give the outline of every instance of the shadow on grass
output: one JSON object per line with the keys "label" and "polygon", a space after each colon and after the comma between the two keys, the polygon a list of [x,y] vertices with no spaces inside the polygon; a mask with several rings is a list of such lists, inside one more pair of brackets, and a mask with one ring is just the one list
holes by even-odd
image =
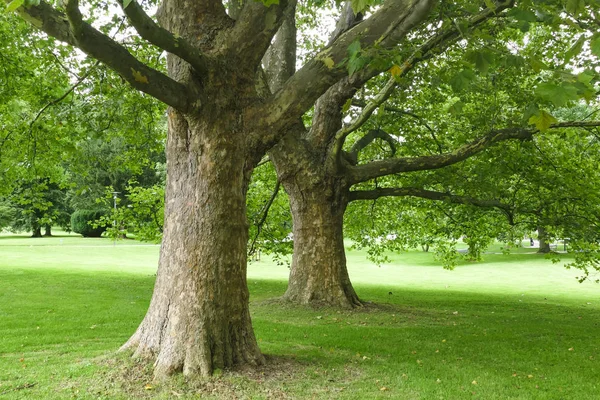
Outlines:
{"label": "shadow on grass", "polygon": [[594,399],[589,395],[597,392],[597,375],[600,352],[595,333],[599,330],[600,308],[576,298],[554,298],[552,294],[524,296],[437,290],[395,288],[391,296],[387,287],[356,285],[362,299],[374,303],[357,311],[281,306],[265,300],[284,294],[286,282],[254,279],[250,281],[252,319],[259,345],[270,361],[265,367],[250,371],[233,371],[205,381],[188,382],[181,375],[166,385],[155,385],[151,380],[151,364],[130,364],[130,358],[113,354],[135,329],[143,316],[150,299],[154,278],[114,273],[67,273],[40,270],[22,271],[2,270],[0,282],[0,337],[5,338],[0,344],[0,390],[35,383],[27,392],[28,398],[49,399],[72,397],[95,398],[298,398],[433,398],[456,399],[470,398],[501,399]]}

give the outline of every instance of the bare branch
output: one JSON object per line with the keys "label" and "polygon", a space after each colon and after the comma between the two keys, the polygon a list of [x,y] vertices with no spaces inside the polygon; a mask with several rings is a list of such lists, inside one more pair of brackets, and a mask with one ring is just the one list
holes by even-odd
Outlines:
{"label": "bare branch", "polygon": [[135,88],[150,95],[180,111],[185,111],[188,107],[187,92],[185,86],[139,61],[122,46],[87,23],[83,21],[76,1],[72,0],[67,3],[67,14],[58,11],[47,3],[42,1],[39,6],[22,7],[18,9],[19,14],[33,25],[53,37],[79,48],[85,53],[107,65],[118,73]]}
{"label": "bare branch", "polygon": [[278,90],[282,87],[289,77],[293,75],[296,69],[297,48],[296,44],[297,34],[295,15],[295,6],[286,8],[283,18],[282,23],[271,43],[262,60],[269,87],[271,92],[269,94]]}
{"label": "bare branch", "polygon": [[365,135],[358,140],[352,147],[348,155],[352,161],[354,165],[356,165],[358,158],[359,153],[376,139],[381,139],[387,142],[391,149],[392,156],[395,154],[397,141],[389,134],[383,130],[379,129],[372,129]]}
{"label": "bare branch", "polygon": [[257,225],[257,231],[255,235],[249,248],[249,255],[253,255],[256,250],[256,244],[262,230],[262,228],[268,216],[268,213],[278,194],[280,187],[280,182],[281,181],[277,180],[275,187],[271,196],[261,211],[261,218],[256,225]]}
{"label": "bare branch", "polygon": [[[367,164],[356,166],[346,166],[348,181],[352,184],[363,182],[379,177],[404,172],[439,169],[462,161],[479,153],[497,143],[508,140],[527,140],[540,131],[533,128],[524,128],[516,127],[497,130],[493,130],[487,134],[450,152],[437,155],[414,157],[405,157],[371,162]],[[557,123],[550,126],[551,129],[574,127],[585,127],[600,126],[600,121],[591,121],[587,122],[574,121]]]}
{"label": "bare branch", "polygon": [[63,100],[79,86],[93,71],[99,64],[101,62],[97,61],[94,65],[87,70],[82,76],[78,78],[77,82],[70,87],[65,93],[58,98],[55,99],[46,104],[42,109],[40,109],[34,118],[30,123],[29,130],[32,130],[35,123],[46,110],[50,107],[57,104]]}
{"label": "bare branch", "polygon": [[198,73],[206,73],[206,61],[200,51],[183,38],[177,37],[167,30],[159,26],[151,17],[147,15],[143,8],[134,0],[128,3],[126,7],[123,7],[123,0],[117,0],[123,9],[130,22],[141,37],[150,43],[170,53],[175,55],[188,62]]}

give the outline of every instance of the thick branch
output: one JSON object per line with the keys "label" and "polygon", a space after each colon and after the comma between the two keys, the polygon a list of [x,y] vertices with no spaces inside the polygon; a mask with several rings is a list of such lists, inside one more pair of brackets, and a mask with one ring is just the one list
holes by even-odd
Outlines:
{"label": "thick branch", "polygon": [[258,66],[269,46],[273,37],[280,27],[284,14],[290,10],[295,10],[296,0],[280,0],[278,4],[274,4],[267,7],[260,1],[251,0],[246,2],[234,26],[229,33],[225,43],[226,51],[234,52],[244,59],[244,62],[251,66]]}
{"label": "thick branch", "polygon": [[425,19],[434,5],[435,0],[420,0],[414,1],[400,0],[386,2],[380,9],[367,19],[341,35],[334,42],[298,71],[288,80],[282,89],[273,95],[271,99],[254,111],[263,116],[262,124],[265,128],[278,130],[299,118],[331,86],[347,74],[343,64],[346,58],[349,45],[355,41],[359,41],[363,49],[370,47],[375,43],[382,48],[390,48],[418,23]]}
{"label": "thick branch", "polygon": [[131,24],[142,38],[156,46],[187,61],[197,72],[202,73],[206,72],[206,61],[198,49],[190,45],[188,41],[180,37],[177,37],[167,30],[159,26],[143,9],[135,0],[133,0],[125,7],[123,7],[123,0],[117,0],[123,9]]}
{"label": "thick branch", "polygon": [[483,200],[466,196],[455,195],[450,193],[433,191],[420,188],[410,187],[403,187],[401,188],[381,188],[370,190],[349,191],[349,201],[364,200],[374,200],[383,197],[395,196],[396,197],[404,197],[408,196],[421,198],[438,201],[444,201],[455,204],[471,205],[484,208],[497,208],[505,212],[510,212],[512,208],[508,205],[497,200]]}
{"label": "thick branch", "polygon": [[45,2],[41,2],[39,6],[21,7],[18,12],[29,22],[49,35],[81,49],[85,53],[102,62],[118,73],[135,88],[150,95],[167,104],[184,112],[188,106],[188,101],[185,86],[139,61],[122,46],[83,21],[76,2],[70,1],[67,5],[69,18],[63,13],[58,11]]}
{"label": "thick branch", "polygon": [[[370,117],[375,110],[388,99],[397,87],[399,79],[405,76],[419,63],[445,51],[448,47],[461,37],[463,33],[460,29],[458,24],[454,24],[449,28],[438,33],[428,40],[408,57],[397,70],[378,94],[368,103],[364,107],[360,114],[352,121],[337,132],[336,137],[336,141],[333,154],[336,158],[340,154],[345,140],[348,135],[361,127]],[[478,14],[466,20],[462,26],[471,29],[482,24],[490,18],[498,16],[500,12],[506,10],[514,5],[514,0],[505,0],[497,3],[495,9],[487,8]],[[365,82],[375,75],[376,72],[368,69],[361,72],[360,81]]]}
{"label": "thick branch", "polygon": [[296,68],[297,48],[296,44],[297,34],[295,15],[295,6],[293,7],[288,7],[285,12],[282,23],[271,44],[263,58],[262,62],[271,93],[280,89],[284,84],[294,73]]}
{"label": "thick branch", "polygon": [[[349,98],[352,98],[359,86],[353,84],[350,77],[346,76],[327,90],[315,103],[312,124],[307,136],[311,144],[319,151],[324,153],[329,147],[331,143],[331,139],[341,127],[343,123],[343,106]],[[343,6],[341,13],[337,22],[335,31],[331,35],[328,46],[333,44],[337,38],[362,21],[363,17],[360,13],[355,16],[352,6],[351,1],[346,1]],[[336,164],[330,162],[336,159],[329,158],[331,168]]]}
{"label": "thick branch", "polygon": [[[405,157],[371,162],[363,165],[346,167],[348,179],[350,183],[354,184],[383,176],[404,172],[439,169],[459,162],[477,154],[499,142],[516,139],[521,140],[531,139],[539,130],[535,129],[521,128],[517,127],[498,130],[494,130],[487,134],[475,140],[460,147],[452,152],[429,156],[413,157]],[[582,122],[574,121],[553,124],[550,128],[587,127],[600,126],[600,121],[596,121]]]}
{"label": "thick branch", "polygon": [[390,135],[386,132],[380,129],[372,129],[365,135],[358,140],[352,147],[349,153],[350,158],[354,165],[357,163],[359,153],[376,139],[381,139],[387,142],[391,149],[392,156],[395,154],[397,141]]}

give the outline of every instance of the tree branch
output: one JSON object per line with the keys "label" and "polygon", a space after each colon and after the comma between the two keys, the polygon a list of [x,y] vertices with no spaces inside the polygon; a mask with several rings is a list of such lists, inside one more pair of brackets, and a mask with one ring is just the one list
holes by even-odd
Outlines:
{"label": "tree branch", "polygon": [[[485,135],[460,147],[452,152],[436,155],[416,157],[405,157],[371,162],[367,164],[356,166],[346,166],[348,182],[354,184],[383,176],[404,172],[439,169],[459,162],[479,153],[497,143],[508,140],[527,140],[532,138],[534,134],[539,133],[538,129],[515,127],[492,131]],[[574,127],[585,127],[600,126],[600,121],[583,122],[574,121],[557,123],[550,126],[551,129]]]}
{"label": "tree branch", "polygon": [[[370,117],[375,110],[388,99],[397,87],[399,79],[405,76],[419,63],[445,51],[449,46],[462,37],[463,33],[456,23],[449,28],[436,34],[428,40],[408,57],[398,68],[394,75],[388,81],[382,89],[363,109],[357,118],[339,130],[336,135],[335,146],[333,152],[336,159],[341,153],[344,142],[347,136],[361,127]],[[467,19],[463,25],[471,29],[482,24],[490,18],[500,16],[499,12],[506,10],[514,5],[514,0],[504,0],[496,3],[495,9],[487,8],[478,14]],[[361,81],[365,82],[375,75],[374,71],[366,70],[361,73]]]}
{"label": "tree branch", "polygon": [[268,213],[278,194],[280,187],[280,182],[278,179],[272,194],[267,203],[266,203],[261,211],[262,216],[261,217],[257,224],[257,231],[255,235],[249,248],[248,255],[253,255],[256,250],[256,244],[262,230],[262,228],[268,216]]}
{"label": "tree branch", "polygon": [[434,191],[413,187],[403,187],[399,188],[381,188],[370,190],[349,191],[349,201],[364,200],[374,200],[383,197],[417,197],[431,200],[444,201],[455,204],[471,205],[484,208],[497,208],[508,213],[511,209],[510,205],[501,202],[497,200],[483,200],[471,197],[451,194],[452,193]]}
{"label": "tree branch", "polygon": [[363,49],[367,48],[375,44],[382,48],[391,48],[416,25],[425,19],[434,5],[435,0],[419,0],[415,1],[401,0],[387,1],[380,9],[367,19],[341,35],[332,44],[322,51],[291,77],[286,83],[283,88],[274,94],[269,100],[251,112],[263,115],[261,123],[264,127],[277,131],[301,117],[327,89],[347,74],[343,64],[347,57],[347,49],[352,42],[358,41]]}
{"label": "tree branch", "polygon": [[245,3],[238,18],[235,23],[234,27],[229,32],[225,41],[227,51],[234,52],[244,59],[244,63],[250,66],[258,66],[271,43],[272,38],[278,30],[282,22],[284,14],[290,12],[290,10],[295,10],[296,0],[280,0],[278,4],[274,4],[267,7],[260,1],[250,0]]}
{"label": "tree branch", "polygon": [[369,190],[349,191],[349,202],[360,200],[375,200],[384,197],[416,197],[436,201],[442,201],[454,204],[470,205],[482,208],[495,208],[501,211],[507,217],[509,224],[514,225],[514,211],[511,206],[500,201],[496,200],[483,200],[467,196],[455,195],[450,193],[433,191],[414,187],[404,187],[400,188],[380,188]]}
{"label": "tree branch", "polygon": [[352,147],[348,155],[349,155],[351,162],[356,165],[358,158],[359,153],[376,139],[381,139],[387,142],[391,149],[392,156],[395,154],[397,141],[389,134],[383,130],[378,129],[371,130],[365,135],[358,140]]}
{"label": "tree branch", "polygon": [[42,0],[39,6],[22,7],[18,9],[19,14],[29,22],[49,35],[78,48],[87,54],[103,63],[121,75],[132,86],[181,111],[186,111],[188,107],[188,100],[185,86],[139,61],[122,46],[87,23],[83,21],[76,1],[72,0],[67,3],[67,14],[58,11]]}
{"label": "tree branch", "polygon": [[123,0],[117,0],[132,25],[141,37],[150,43],[170,53],[175,55],[188,62],[199,73],[204,74],[207,70],[205,58],[198,49],[189,44],[184,38],[177,37],[167,30],[159,26],[151,17],[147,15],[143,8],[134,0],[128,3],[126,7],[123,7]]}
{"label": "tree branch", "polygon": [[[410,111],[405,110],[394,107],[384,104],[383,107],[384,111],[389,111],[403,115],[409,116],[415,119],[430,132],[432,138],[436,144],[439,153],[443,153],[443,148],[436,135],[432,127],[426,122],[424,118],[417,114]],[[368,103],[360,100],[355,99],[351,101],[353,106],[362,107],[366,107]]]}

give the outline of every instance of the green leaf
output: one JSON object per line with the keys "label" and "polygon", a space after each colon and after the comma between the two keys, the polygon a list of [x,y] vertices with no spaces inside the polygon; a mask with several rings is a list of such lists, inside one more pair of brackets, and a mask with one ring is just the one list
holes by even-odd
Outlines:
{"label": "green leaf", "polygon": [[517,21],[530,22],[536,22],[537,20],[536,14],[532,11],[519,8],[512,8],[507,14],[512,17],[516,19]]}
{"label": "green leaf", "polygon": [[348,62],[348,71],[349,75],[351,75],[358,71],[362,69],[368,64],[369,64],[370,59],[367,57],[357,57],[350,59]]}
{"label": "green leaf", "polygon": [[553,103],[557,107],[562,107],[570,101],[579,100],[578,90],[572,85],[568,84],[558,85],[550,83],[542,83],[537,86],[535,91],[538,96],[545,100]]}
{"label": "green leaf", "polygon": [[123,0],[122,5],[123,9],[125,9],[130,5],[133,0]]}
{"label": "green leaf", "polygon": [[535,125],[537,129],[541,132],[546,131],[550,126],[559,121],[553,116],[544,110],[540,110],[539,114],[534,115],[529,118],[529,124]]}
{"label": "green leaf", "polygon": [[367,8],[369,4],[369,0],[351,0],[351,6],[353,11],[355,15],[363,11]]}
{"label": "green leaf", "polygon": [[12,12],[14,11],[22,5],[23,5],[24,1],[25,0],[12,0],[11,2],[7,4],[6,9],[7,12]]}
{"label": "green leaf", "polygon": [[349,45],[347,50],[350,58],[356,57],[361,50],[361,46],[360,41],[356,40]]}
{"label": "green leaf", "polygon": [[594,77],[593,73],[586,71],[582,72],[577,75],[577,80],[582,83],[586,84],[590,84]]}
{"label": "green leaf", "polygon": [[567,12],[572,13],[570,14],[578,15],[582,13],[585,9],[586,4],[585,0],[567,0],[566,3],[566,8]]}
{"label": "green leaf", "polygon": [[527,107],[524,113],[523,118],[523,123],[528,122],[531,117],[535,115],[539,114],[540,111],[536,104],[532,103],[530,103]]}
{"label": "green leaf", "polygon": [[275,5],[279,4],[279,0],[261,0],[261,1],[266,7],[270,7],[271,5]]}
{"label": "green leaf", "polygon": [[469,69],[465,69],[454,75],[450,80],[450,85],[454,91],[459,92],[467,88],[471,82],[475,77],[475,75],[473,71]]}
{"label": "green leaf", "polygon": [[342,113],[344,114],[350,109],[352,102],[352,98],[349,98],[344,104],[342,108]]}
{"label": "green leaf", "polygon": [[600,57],[600,34],[595,34],[590,41],[590,49],[593,54],[598,57]]}
{"label": "green leaf", "polygon": [[565,58],[564,62],[565,64],[569,62],[572,58],[578,55],[581,51],[586,38],[585,37],[584,35],[580,35],[580,36],[573,46],[565,53]]}
{"label": "green leaf", "polygon": [[529,63],[534,72],[539,72],[543,70],[549,70],[548,66],[538,59],[534,57],[533,57],[529,59]]}
{"label": "green leaf", "polygon": [[485,0],[485,3],[487,7],[488,8],[495,11],[496,7],[495,3],[491,0]]}
{"label": "green leaf", "polygon": [[472,51],[467,54],[467,60],[473,63],[479,71],[483,74],[487,73],[491,64],[493,63],[494,59],[493,55],[489,52],[485,51]]}
{"label": "green leaf", "polygon": [[460,115],[462,112],[464,107],[464,103],[462,101],[459,100],[455,102],[446,110],[451,114],[454,115]]}

